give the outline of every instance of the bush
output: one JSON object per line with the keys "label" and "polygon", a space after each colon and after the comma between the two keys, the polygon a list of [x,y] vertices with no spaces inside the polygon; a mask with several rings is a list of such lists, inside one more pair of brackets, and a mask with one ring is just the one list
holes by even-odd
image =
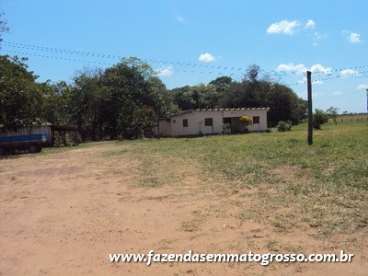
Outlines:
{"label": "bush", "polygon": [[321,129],[321,125],[328,122],[329,117],[327,113],[321,110],[317,109],[316,110],[313,117],[313,128],[318,130]]}
{"label": "bush", "polygon": [[279,121],[278,125],[277,126],[278,131],[283,132],[292,130],[291,129],[291,122]]}

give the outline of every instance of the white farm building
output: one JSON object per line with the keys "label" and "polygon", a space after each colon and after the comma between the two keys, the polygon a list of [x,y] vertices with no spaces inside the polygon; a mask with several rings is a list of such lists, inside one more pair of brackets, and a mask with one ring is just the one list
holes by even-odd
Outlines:
{"label": "white farm building", "polygon": [[[242,133],[247,131],[252,132],[258,132],[265,131],[268,129],[267,114],[270,108],[215,108],[211,109],[203,109],[189,110],[173,115],[166,119],[160,120],[157,128],[155,129],[155,133],[165,137],[193,136],[219,134]],[[246,127],[240,120],[240,117],[245,116],[252,118],[252,123]]]}

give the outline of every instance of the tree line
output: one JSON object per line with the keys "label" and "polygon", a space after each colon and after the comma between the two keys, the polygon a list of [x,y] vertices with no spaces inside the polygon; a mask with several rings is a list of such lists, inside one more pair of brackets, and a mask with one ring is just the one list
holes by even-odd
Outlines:
{"label": "tree line", "polygon": [[270,126],[274,126],[280,121],[290,121],[295,125],[305,118],[307,105],[306,101],[300,98],[291,88],[276,82],[272,81],[266,76],[262,78],[260,76],[261,68],[256,65],[251,65],[247,70],[242,80],[237,81],[228,76],[219,77],[205,85],[188,86],[172,89],[173,102],[181,109],[185,109],[222,107],[228,108],[247,107],[270,107],[268,118]]}
{"label": "tree line", "polygon": [[207,84],[180,87],[169,90],[159,78],[149,65],[136,58],[126,58],[114,65],[103,70],[86,71],[78,73],[70,84],[64,81],[54,83],[49,81],[43,82],[36,81],[39,77],[29,70],[26,63],[26,59],[7,56],[0,56],[0,124],[5,128],[12,129],[36,124],[49,123],[60,125],[73,125],[77,127],[84,140],[114,139],[119,137],[132,138],[142,137],[146,131],[156,126],[160,118],[164,118],[180,110],[200,108],[227,107],[270,107],[269,120],[272,127],[280,121],[291,121],[295,124],[299,123],[306,115],[306,102],[297,96],[289,87],[259,76],[260,68],[254,65],[250,67],[241,81],[234,80],[227,76],[219,77]]}

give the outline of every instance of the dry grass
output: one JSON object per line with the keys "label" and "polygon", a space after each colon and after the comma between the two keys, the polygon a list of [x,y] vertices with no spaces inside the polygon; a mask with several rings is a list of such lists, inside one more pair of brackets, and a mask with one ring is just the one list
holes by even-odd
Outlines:
{"label": "dry grass", "polygon": [[[0,214],[2,219],[0,244],[7,252],[0,261],[0,275],[78,274],[101,275],[111,274],[160,275],[205,275],[209,274],[220,275],[292,275],[296,273],[330,275],[365,274],[368,262],[364,257],[367,252],[368,199],[367,130],[365,123],[353,122],[348,124],[328,125],[321,131],[316,133],[316,143],[312,148],[305,145],[305,126],[301,126],[288,133],[251,134],[247,135],[207,137],[188,139],[171,139],[93,143],[84,144],[78,147],[46,150],[43,154],[18,156],[0,161]],[[256,265],[243,266],[235,265],[231,266],[206,264],[194,267],[161,265],[150,268],[134,265],[113,267],[103,261],[105,252],[120,250],[144,253],[149,249],[178,252],[190,249],[203,252],[247,252],[251,250],[261,252],[300,252],[333,251],[339,249],[349,250],[358,256],[353,266],[339,266],[338,271],[331,266],[302,264],[290,266],[273,265],[267,269]]]}

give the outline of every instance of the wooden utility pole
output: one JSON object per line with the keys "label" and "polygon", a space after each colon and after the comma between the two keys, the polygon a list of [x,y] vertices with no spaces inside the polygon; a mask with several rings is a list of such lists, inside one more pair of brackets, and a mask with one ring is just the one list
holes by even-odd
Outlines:
{"label": "wooden utility pole", "polygon": [[311,71],[307,71],[307,81],[308,99],[308,144],[311,145],[313,144],[313,116],[312,97],[312,86]]}
{"label": "wooden utility pole", "polygon": [[367,120],[368,118],[368,89],[366,89],[367,101]]}
{"label": "wooden utility pole", "polygon": [[367,103],[366,102],[367,106],[367,122],[368,120],[368,89],[366,89]]}

